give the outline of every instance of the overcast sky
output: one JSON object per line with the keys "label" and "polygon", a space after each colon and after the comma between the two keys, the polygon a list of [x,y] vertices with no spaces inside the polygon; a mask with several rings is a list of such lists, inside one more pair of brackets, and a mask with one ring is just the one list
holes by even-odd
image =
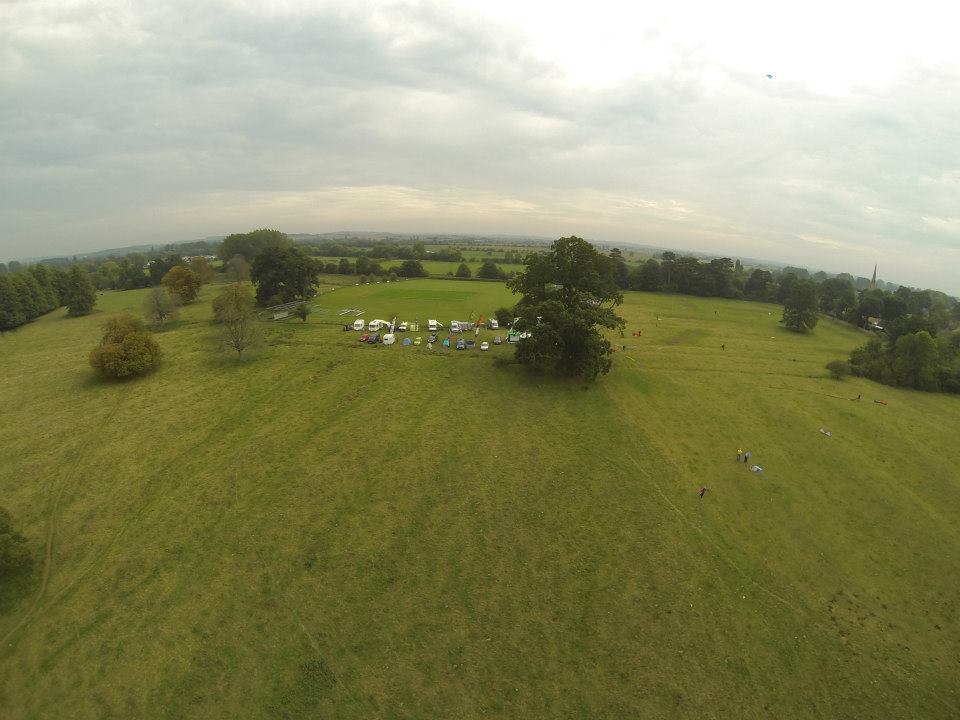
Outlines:
{"label": "overcast sky", "polygon": [[960,293],[960,54],[956,14],[947,3],[903,2],[893,9],[876,2],[733,3],[525,2],[518,0],[467,2],[40,2],[0,0],[0,260],[220,235],[265,226],[298,233],[342,230],[563,235],[761,258],[868,276],[876,262],[884,279]]}

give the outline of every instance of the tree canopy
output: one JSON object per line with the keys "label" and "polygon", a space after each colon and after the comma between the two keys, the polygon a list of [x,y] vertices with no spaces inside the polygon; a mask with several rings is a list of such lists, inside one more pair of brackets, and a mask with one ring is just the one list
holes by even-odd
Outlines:
{"label": "tree canopy", "polygon": [[64,303],[67,307],[69,316],[79,316],[89,314],[95,305],[96,301],[96,290],[86,270],[79,265],[73,265],[68,274]]}
{"label": "tree canopy", "polygon": [[275,303],[280,304],[314,297],[319,269],[314,261],[299,250],[292,247],[269,247],[255,257],[251,270],[251,277],[257,288],[256,293],[257,304],[265,306]]}
{"label": "tree canopy", "polygon": [[519,342],[516,353],[517,361],[541,369],[594,380],[599,374],[608,372],[612,364],[610,343],[601,333],[599,328],[613,329],[624,325],[624,321],[613,311],[624,299],[616,285],[614,260],[601,254],[586,240],[573,236],[554,241],[548,253],[528,256],[526,269],[508,282],[509,289],[522,296],[513,310],[517,320],[514,329],[531,334]]}
{"label": "tree canopy", "polygon": [[201,286],[201,279],[193,270],[182,265],[176,265],[163,276],[162,285],[175,297],[182,303],[188,303],[195,299]]}
{"label": "tree canopy", "polygon": [[242,256],[248,263],[252,263],[256,256],[261,252],[267,249],[291,248],[291,242],[286,234],[274,229],[258,229],[245,233],[230,234],[222,241],[217,251],[218,257],[226,261],[237,255]]}
{"label": "tree canopy", "polygon": [[89,363],[104,377],[123,378],[146,373],[159,365],[162,355],[159,347],[145,327],[143,321],[131,315],[121,315],[107,320],[103,325],[103,335],[99,345],[90,352]]}
{"label": "tree canopy", "polygon": [[818,321],[818,301],[816,284],[809,280],[797,280],[792,286],[789,296],[785,298],[782,322],[788,328],[797,332],[805,332],[814,328]]}

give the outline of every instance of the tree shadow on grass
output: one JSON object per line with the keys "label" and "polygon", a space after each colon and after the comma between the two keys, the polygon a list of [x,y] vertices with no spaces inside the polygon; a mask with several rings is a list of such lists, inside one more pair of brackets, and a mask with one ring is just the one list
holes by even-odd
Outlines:
{"label": "tree shadow on grass", "polygon": [[35,592],[39,576],[38,564],[34,562],[29,566],[0,574],[0,616],[9,614],[20,606],[29,601]]}

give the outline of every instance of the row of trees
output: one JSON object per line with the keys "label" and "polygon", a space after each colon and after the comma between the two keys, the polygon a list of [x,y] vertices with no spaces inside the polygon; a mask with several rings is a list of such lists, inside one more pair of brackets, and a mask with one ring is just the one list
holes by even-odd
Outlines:
{"label": "row of trees", "polygon": [[[477,270],[476,277],[483,279],[504,280],[508,279],[508,274],[501,269],[493,260],[489,259],[483,261],[480,268]],[[466,263],[461,263],[454,274],[457,278],[470,278],[472,275],[470,268]]]}
{"label": "row of trees", "polygon": [[945,335],[937,335],[936,331],[922,330],[884,337],[872,337],[864,346],[853,351],[850,357],[850,369],[853,374],[866,377],[885,384],[921,390],[960,393],[960,330],[955,330]]}
{"label": "row of trees", "polygon": [[77,264],[66,269],[39,264],[17,271],[0,274],[0,331],[13,329],[61,306],[67,306],[69,316],[85,315],[92,310],[96,301],[96,291],[85,269]]}

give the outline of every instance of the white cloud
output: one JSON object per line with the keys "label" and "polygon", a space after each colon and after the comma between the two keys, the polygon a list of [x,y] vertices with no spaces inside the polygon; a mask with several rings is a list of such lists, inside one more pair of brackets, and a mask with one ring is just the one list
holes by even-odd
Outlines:
{"label": "white cloud", "polygon": [[294,232],[350,229],[579,235],[751,256],[857,273],[879,261],[893,280],[960,290],[941,260],[960,243],[956,217],[960,148],[953,125],[960,112],[960,59],[952,36],[955,10],[923,2],[892,11],[875,4],[811,2],[786,8],[765,3],[640,5],[603,0],[581,4],[465,0],[456,3],[236,2],[207,3],[43,2],[0,4],[0,231],[0,258],[188,238],[272,224]]}

